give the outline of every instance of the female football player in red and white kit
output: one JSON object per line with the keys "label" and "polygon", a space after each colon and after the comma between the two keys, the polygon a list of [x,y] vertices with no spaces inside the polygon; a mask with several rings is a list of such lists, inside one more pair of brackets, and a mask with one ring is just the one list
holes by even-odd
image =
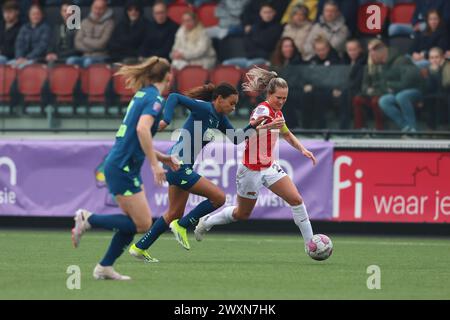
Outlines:
{"label": "female football player in red and white kit", "polygon": [[274,158],[272,152],[280,132],[283,138],[293,147],[316,164],[316,159],[312,153],[306,149],[286,126],[281,110],[287,99],[288,93],[288,83],[283,79],[278,77],[276,73],[255,67],[247,73],[247,81],[243,86],[245,91],[261,92],[266,91],[267,100],[259,104],[252,113],[251,119],[266,118],[265,123],[273,122],[279,130],[259,130],[257,135],[254,135],[247,140],[243,162],[238,167],[236,180],[237,184],[237,206],[230,206],[225,208],[217,214],[210,214],[201,218],[195,230],[195,236],[198,241],[202,240],[206,232],[216,225],[228,224],[240,220],[245,220],[249,218],[256,204],[260,188],[264,186],[283,199],[291,206],[294,222],[299,228],[306,244],[313,236],[312,228],[304,202],[297,188],[287,174],[283,170]]}

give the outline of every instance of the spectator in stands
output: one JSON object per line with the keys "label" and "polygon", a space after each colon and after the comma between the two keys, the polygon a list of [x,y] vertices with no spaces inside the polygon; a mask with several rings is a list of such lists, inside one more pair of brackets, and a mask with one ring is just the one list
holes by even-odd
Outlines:
{"label": "spectator in stands", "polygon": [[292,7],[289,23],[285,25],[282,37],[289,37],[293,39],[298,50],[302,54],[302,58],[304,54],[304,45],[307,38],[308,37],[312,27],[312,23],[308,18],[309,13],[309,9],[304,5],[300,4]]}
{"label": "spectator in stands", "polygon": [[11,60],[15,58],[15,42],[20,29],[19,14],[19,7],[16,1],[7,1],[2,5],[3,20],[0,24],[0,64],[4,64]]}
{"label": "spectator in stands", "polygon": [[[326,114],[327,110],[332,110],[331,106],[338,104],[340,109],[341,105],[342,94],[337,96],[335,93],[336,87],[331,87],[321,81],[315,81],[314,83],[307,78],[303,86],[302,104],[303,126],[306,128],[326,128]],[[318,74],[324,74],[324,69],[319,70],[313,68],[319,66],[323,68],[341,64],[341,61],[336,51],[331,46],[327,39],[319,36],[314,42],[315,55],[310,61],[310,65],[314,67],[308,72]],[[325,72],[328,74],[334,70],[328,70]]]}
{"label": "spectator in stands", "polygon": [[292,11],[295,6],[302,5],[308,8],[308,20],[311,21],[316,21],[318,4],[319,0],[291,0],[282,18],[281,23],[284,24],[289,23],[291,17]]}
{"label": "spectator in stands", "polygon": [[350,33],[345,23],[345,19],[340,13],[337,5],[334,1],[330,0],[325,3],[323,13],[320,17],[318,22],[314,24],[306,41],[304,49],[304,59],[309,60],[314,54],[314,41],[319,36],[326,37],[331,44],[332,47],[337,51],[340,56],[344,54],[346,41]]}
{"label": "spectator in stands", "polygon": [[309,63],[315,65],[320,65],[327,66],[339,64],[342,62],[337,52],[331,45],[329,41],[324,37],[319,37],[315,39],[314,43],[314,47],[315,55],[310,59]]}
{"label": "spectator in stands", "polygon": [[113,11],[112,9],[108,7],[106,0],[95,0],[92,5],[90,13],[88,17],[82,20],[81,24],[81,28],[77,33],[75,39],[75,48],[83,53],[83,56],[79,57],[69,57],[66,63],[79,65],[85,68],[94,63],[101,63],[106,61],[108,57],[107,46],[114,28]]}
{"label": "spectator in stands", "polygon": [[236,65],[243,68],[247,68],[256,65],[269,64],[270,57],[282,33],[282,26],[275,20],[276,12],[275,8],[271,4],[265,3],[259,10],[260,17],[261,19],[252,26],[250,32],[246,35],[245,44],[246,57],[241,57],[229,59],[223,62],[224,65]]}
{"label": "spectator in stands", "polygon": [[449,48],[449,36],[438,11],[434,10],[430,10],[427,15],[427,21],[426,30],[422,32],[416,32],[414,36],[414,42],[410,50],[410,53],[414,63],[420,68],[425,68],[429,65],[428,56],[428,51],[433,47],[437,47],[441,48],[445,53]]}
{"label": "spectator in stands", "polygon": [[379,104],[384,114],[394,121],[397,126],[404,132],[412,132],[416,131],[416,121],[414,105],[422,99],[423,83],[418,68],[412,63],[410,59],[397,53],[393,49],[389,49],[383,42],[369,44],[369,54],[373,64],[381,66],[381,73],[382,95],[379,100]]}
{"label": "spectator in stands", "polygon": [[[446,104],[450,107],[450,61],[446,61],[444,51],[438,47],[434,47],[429,50],[429,59],[430,63],[428,69],[425,69],[424,75],[426,79],[426,88],[425,107],[432,107],[429,124],[432,129],[436,129],[439,119],[441,119],[440,112],[440,106]],[[448,116],[450,122],[450,113]]]}
{"label": "spectator in stands", "polygon": [[44,60],[51,37],[51,28],[44,20],[44,16],[43,9],[38,5],[31,5],[29,12],[29,22],[21,27],[15,43],[15,55],[16,59],[9,62],[12,65],[21,68],[38,60]]}
{"label": "spectator in stands", "polygon": [[340,124],[340,129],[348,129],[350,126],[352,98],[361,92],[361,85],[363,78],[365,65],[367,64],[367,56],[364,52],[361,42],[357,39],[349,39],[346,43],[346,53],[344,62],[350,66],[350,69],[347,82],[344,82],[340,88],[335,88],[332,93],[334,99],[340,99],[339,103],[341,103],[339,112]]}
{"label": "spectator in stands", "polygon": [[[296,47],[293,39],[288,37],[282,37],[278,43],[272,57],[271,63],[273,68],[280,69],[276,71],[281,75],[288,67],[297,66],[305,63]],[[292,84],[289,94],[289,96],[283,108],[283,112],[285,117],[286,123],[289,128],[299,128],[299,117],[297,113],[301,103],[300,101],[301,97],[299,90],[295,90],[295,84]]]}
{"label": "spectator in stands", "polygon": [[115,26],[108,45],[108,51],[113,62],[119,61],[128,64],[135,63],[138,61],[139,53],[139,49],[144,40],[147,26],[149,22],[145,19],[142,5],[140,0],[127,0],[124,9],[124,18]]}
{"label": "spectator in stands", "polygon": [[246,5],[247,5],[250,0],[220,0],[217,6],[215,11],[215,15],[219,21],[219,25],[217,26],[207,28],[207,33],[211,38],[215,38],[222,39],[228,36],[242,35],[244,30],[241,24],[240,18]]}
{"label": "spectator in stands", "polygon": [[64,1],[60,8],[60,12],[62,20],[61,23],[53,28],[53,33],[47,53],[46,58],[45,58],[48,63],[52,64],[56,62],[65,62],[67,58],[78,55],[79,53],[75,48],[74,41],[76,33],[76,29],[68,29],[66,23],[67,19],[70,17],[70,13],[68,13],[67,8],[71,5],[71,1]]}
{"label": "spectator in stands", "polygon": [[394,23],[390,24],[388,29],[388,33],[390,37],[395,36],[410,35],[414,32],[418,32],[426,30],[426,21],[425,21],[427,14],[430,10],[435,10],[444,14],[442,17],[448,28],[450,24],[450,1],[446,0],[415,0],[416,7],[410,24],[406,24]]}
{"label": "spectator in stands", "polygon": [[282,37],[278,42],[275,50],[272,57],[271,63],[273,67],[283,67],[303,64],[304,62],[301,57],[300,52],[298,51],[293,39],[288,37]]}
{"label": "spectator in stands", "polygon": [[[357,25],[358,7],[359,5],[358,0],[333,0],[337,5],[340,11],[351,34],[354,35],[357,30]],[[325,4],[330,0],[319,0],[318,6],[317,17],[318,19],[323,13]]]}
{"label": "spectator in stands", "polygon": [[178,25],[167,16],[167,7],[164,1],[156,1],[152,8],[152,12],[153,20],[151,21],[146,29],[146,33],[145,38],[139,50],[139,55],[141,59],[153,56],[157,56],[169,59],[170,53],[174,44],[175,39],[175,35],[178,29]]}
{"label": "spectator in stands", "polygon": [[[361,89],[360,93],[353,97],[352,101],[354,117],[354,129],[360,129],[365,126],[364,117],[364,108],[368,107],[371,109],[375,119],[375,128],[378,130],[383,130],[384,126],[383,121],[383,113],[380,108],[378,103],[379,99],[383,92],[383,87],[381,77],[381,72],[382,68],[381,65],[375,65],[369,55],[366,67],[364,68]],[[379,39],[371,40],[367,46],[370,48],[383,43]]]}
{"label": "spectator in stands", "polygon": [[274,19],[275,22],[279,23],[285,11],[289,4],[290,0],[249,0],[251,1],[247,4],[241,17],[241,23],[244,28],[245,33],[249,34],[252,28],[260,19],[260,10],[264,5],[268,5],[272,7],[276,11]]}
{"label": "spectator in stands", "polygon": [[181,26],[176,34],[175,43],[172,49],[170,56],[172,60],[172,66],[179,70],[189,65],[198,65],[208,69],[214,67],[216,60],[216,54],[214,48],[213,48],[211,39],[207,35],[205,29],[199,21],[197,15],[193,12],[187,12],[183,14]]}

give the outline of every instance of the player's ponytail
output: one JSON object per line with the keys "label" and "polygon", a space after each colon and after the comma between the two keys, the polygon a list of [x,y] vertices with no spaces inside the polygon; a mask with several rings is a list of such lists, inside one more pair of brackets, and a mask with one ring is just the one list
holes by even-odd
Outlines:
{"label": "player's ponytail", "polygon": [[217,86],[211,83],[191,89],[184,94],[191,98],[206,101],[213,101],[219,96],[225,99],[232,95],[237,95],[238,93],[237,89],[231,85],[227,83],[222,83]]}
{"label": "player's ponytail", "polygon": [[126,86],[136,92],[145,86],[163,81],[166,76],[170,71],[170,64],[167,59],[154,56],[147,59],[140,64],[132,65],[121,65],[120,69],[114,75],[121,75],[125,77]]}
{"label": "player's ponytail", "polygon": [[288,88],[287,82],[283,79],[278,77],[278,75],[276,72],[263,69],[259,67],[254,67],[246,73],[247,80],[242,86],[244,91],[253,92],[260,92],[265,91],[269,94],[273,94],[277,88]]}

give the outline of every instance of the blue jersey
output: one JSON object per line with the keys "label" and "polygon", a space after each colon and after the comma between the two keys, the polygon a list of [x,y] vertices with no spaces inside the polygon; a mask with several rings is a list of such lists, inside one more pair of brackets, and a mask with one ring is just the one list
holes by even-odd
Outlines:
{"label": "blue jersey", "polygon": [[[163,120],[169,124],[172,119],[175,106],[179,104],[188,108],[191,112],[188,118],[183,125],[184,132],[182,132],[176,144],[170,149],[169,153],[177,156],[186,163],[193,164],[198,154],[209,142],[213,140],[212,129],[216,129],[226,134],[227,129],[235,130],[226,116],[216,111],[212,103],[187,97],[180,94],[173,93],[169,95],[166,103]],[[201,131],[195,132],[194,122],[201,122]],[[232,139],[235,144],[240,143],[236,139]],[[184,151],[189,151],[190,155],[184,155]],[[189,135],[190,139],[185,139],[185,135]],[[195,144],[194,139],[199,139]],[[203,141],[200,145],[199,140]]]}
{"label": "blue jersey", "polygon": [[145,159],[145,154],[142,149],[137,134],[137,125],[139,120],[142,115],[150,115],[154,117],[154,123],[151,129],[152,137],[157,133],[159,123],[162,116],[163,106],[163,98],[161,97],[157,88],[153,86],[143,88],[136,93],[128,106],[126,114],[120,127],[116,134],[116,140],[106,160],[110,163],[121,169],[139,171]]}

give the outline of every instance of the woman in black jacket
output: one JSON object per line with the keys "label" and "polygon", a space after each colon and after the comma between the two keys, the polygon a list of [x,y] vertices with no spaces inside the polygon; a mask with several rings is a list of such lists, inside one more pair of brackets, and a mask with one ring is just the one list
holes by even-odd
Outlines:
{"label": "woman in black jacket", "polygon": [[442,19],[441,18],[440,13],[436,10],[430,10],[427,14],[427,26],[425,32],[419,32],[415,33],[414,38],[414,42],[410,50],[410,52],[413,62],[420,68],[425,68],[429,66],[428,57],[428,53],[430,49],[434,47],[438,47],[445,51],[449,50],[449,43],[447,30]]}
{"label": "woman in black jacket", "polygon": [[137,61],[139,54],[139,49],[145,37],[147,21],[143,15],[143,8],[140,0],[127,0],[125,7],[125,13],[124,17],[115,27],[108,46],[109,54],[114,62],[120,61],[126,63],[132,63]]}

